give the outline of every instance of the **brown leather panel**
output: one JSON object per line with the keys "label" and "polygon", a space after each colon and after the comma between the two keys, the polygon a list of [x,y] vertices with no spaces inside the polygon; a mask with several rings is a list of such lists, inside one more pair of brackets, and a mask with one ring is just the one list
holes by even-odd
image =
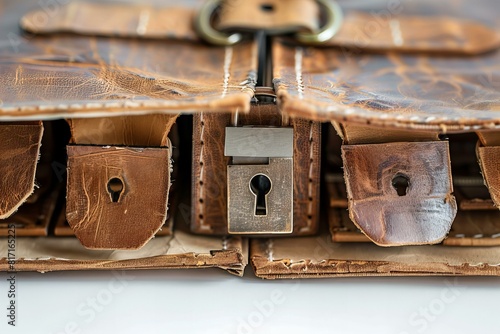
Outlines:
{"label": "brown leather panel", "polygon": [[[457,19],[446,15],[434,17],[399,15],[400,8],[394,8],[380,16],[366,10],[367,4],[362,4],[355,10],[348,10],[343,21],[342,28],[326,45],[339,46],[353,51],[368,50],[388,50],[400,52],[443,52],[463,54],[478,54],[500,47],[500,35],[494,30],[477,22]],[[201,1],[193,1],[187,4],[167,1],[158,6],[146,4],[125,4],[76,2],[63,6],[59,6],[48,17],[46,8],[33,11],[24,15],[20,21],[22,28],[32,33],[45,34],[70,32],[85,35],[132,37],[137,38],[199,40],[192,24]],[[232,0],[223,2],[215,24],[218,30],[241,30],[245,31],[262,29],[292,31],[318,31],[320,23],[320,9],[315,1],[311,0]]]}
{"label": "brown leather panel", "polygon": [[198,40],[196,33],[191,26],[195,13],[194,9],[190,6],[186,6],[185,1],[179,2],[163,1],[162,6],[153,6],[148,4],[100,3],[73,1],[63,6],[59,6],[47,17],[46,8],[35,10],[24,15],[20,22],[22,28],[32,33],[42,34],[68,32],[87,35],[130,37],[140,37],[166,39],[174,38],[188,40]]}
{"label": "brown leather panel", "polygon": [[[457,205],[454,197],[451,179],[450,158],[447,142],[423,142],[419,143],[399,143],[360,145],[345,145],[341,148],[344,165],[344,174],[349,202],[350,217],[357,226],[375,243],[382,246],[387,246],[440,243],[446,236],[457,213]],[[394,178],[400,175],[407,178],[409,185],[404,194],[398,193],[393,184]]]}
{"label": "brown leather panel", "polygon": [[35,186],[35,178],[37,163],[39,158],[43,129],[42,121],[34,124],[0,124],[0,219],[4,219],[12,215],[28,198],[34,192]]}
{"label": "brown leather panel", "polygon": [[312,0],[289,0],[285,1],[281,0],[227,0],[222,2],[222,8],[216,24],[217,29],[222,30],[241,31],[268,29],[270,30],[301,31],[305,31],[312,32],[318,30],[320,22],[320,9],[316,1]]}
{"label": "brown leather panel", "polygon": [[168,135],[172,126],[176,122],[177,115],[167,115],[158,114],[150,115],[94,118],[82,119],[69,119],[68,122],[70,124],[72,137],[70,142],[83,145],[118,145],[144,147],[152,147],[150,146],[163,147],[168,145]]}
{"label": "brown leather panel", "polygon": [[[193,232],[204,234],[227,234],[227,165],[230,159],[224,156],[224,149],[225,127],[231,125],[231,115],[223,114],[219,115],[202,113],[194,116],[193,125],[193,163],[192,192],[193,196],[192,219],[191,228]],[[292,119],[290,124],[294,129],[294,203],[293,222],[295,235],[308,235],[317,232],[319,213],[320,133],[321,129],[319,123],[296,119]],[[238,125],[277,126],[282,125],[282,117],[275,105],[253,105],[250,114],[239,114]]]}
{"label": "brown leather panel", "polygon": [[439,133],[434,131],[417,131],[419,130],[410,131],[403,129],[382,128],[366,126],[360,126],[353,124],[332,122],[338,134],[343,140],[345,144],[372,144],[394,142],[413,141],[417,142],[422,141],[435,141],[439,140]]}
{"label": "brown leather panel", "polygon": [[[69,34],[43,35],[24,34],[20,31],[19,22],[22,16],[32,10],[40,10],[38,0],[3,2],[0,6],[0,57],[0,120],[33,119],[79,118],[156,113],[177,114],[181,112],[214,111],[248,111],[253,92],[257,67],[257,55],[255,42],[249,41],[227,48],[210,46],[205,44],[174,40],[147,40],[73,35]],[[198,2],[185,2],[186,7],[195,8]],[[107,23],[120,15],[113,15]],[[157,5],[164,2],[156,1]]]}
{"label": "brown leather panel", "polygon": [[492,199],[495,204],[497,208],[500,207],[500,146],[495,146],[487,147],[477,146],[477,155],[482,172],[483,177],[487,186]]}
{"label": "brown leather panel", "polygon": [[[66,237],[19,238],[16,243],[16,271],[36,271],[41,272],[79,270],[151,269],[221,268],[234,275],[242,276],[248,259],[248,241],[239,237],[222,238],[198,236],[194,236],[184,231],[178,230],[173,236],[156,237],[140,250],[116,250],[112,251],[102,250],[89,250],[84,248],[76,238]],[[7,242],[0,242],[0,271],[7,271],[9,267],[6,257],[7,253]]]}
{"label": "brown leather panel", "polygon": [[[57,218],[55,224],[53,231],[53,235],[59,237],[74,237],[75,233],[68,223],[66,219],[66,211],[65,206]],[[154,236],[166,236],[172,234],[173,224],[173,219],[169,214],[165,223],[159,231]]]}
{"label": "brown leather panel", "polygon": [[258,277],[268,279],[313,278],[328,277],[396,276],[500,276],[500,247],[450,247],[438,245],[414,246],[409,246],[394,248],[379,247],[371,243],[332,243],[330,234],[326,231],[317,237],[293,238],[252,239],[250,246],[250,261]]}
{"label": "brown leather panel", "polygon": [[[164,224],[167,216],[167,204],[170,185],[171,153],[169,148],[136,148],[83,146],[68,146],[68,179],[66,209],[67,221],[84,247],[92,249],[138,249],[148,242]],[[120,179],[122,186],[121,192],[114,199],[109,189],[109,182],[114,179]]]}
{"label": "brown leather panel", "polygon": [[401,15],[389,13],[377,16],[373,12],[351,11],[346,14],[341,30],[326,44],[343,48],[348,52],[358,52],[366,50],[404,52],[441,53],[467,54],[472,55],[491,51],[500,47],[500,34],[493,29],[478,22],[461,20],[447,15],[430,17]]}
{"label": "brown leather panel", "polygon": [[481,145],[486,146],[500,146],[500,135],[499,131],[480,131],[476,133],[480,141]]}
{"label": "brown leather panel", "polygon": [[[475,56],[464,56],[448,54],[405,54],[394,52],[367,53],[361,50],[341,48],[316,48],[295,46],[283,41],[276,41],[273,48],[274,84],[284,113],[309,119],[355,123],[361,125],[396,127],[447,132],[489,129],[500,126],[499,108],[500,92],[498,86],[500,54],[498,50]],[[379,18],[401,16],[452,17],[462,20],[480,21],[491,29],[498,31],[498,21],[497,14],[500,10],[500,2],[492,0],[481,0],[473,2],[449,0],[439,1],[424,0],[420,1],[402,1],[396,14],[387,13],[386,3],[382,1],[342,1],[341,5],[350,11],[361,10],[371,13],[374,18],[365,25],[374,29]]]}

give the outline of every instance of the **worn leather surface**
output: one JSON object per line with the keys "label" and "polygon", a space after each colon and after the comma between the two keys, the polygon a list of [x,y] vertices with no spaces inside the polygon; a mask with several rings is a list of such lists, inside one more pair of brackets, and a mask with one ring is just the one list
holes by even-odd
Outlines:
{"label": "worn leather surface", "polygon": [[[500,54],[498,50],[475,56],[466,56],[441,53],[404,54],[395,50],[387,52],[368,52],[358,49],[340,48],[321,48],[303,47],[277,41],[274,45],[274,85],[285,113],[317,120],[334,120],[357,123],[361,125],[378,125],[416,129],[428,129],[445,132],[471,130],[474,125],[478,128],[492,128],[500,124],[498,113],[500,96],[498,86],[500,75],[498,67]],[[435,1],[425,0],[421,1],[401,1],[401,10],[390,17],[397,19],[402,15],[423,15],[431,17],[440,17],[444,16],[479,21],[497,32],[500,26],[497,14],[500,10],[500,1],[484,0],[474,2],[457,0]],[[351,10],[362,9],[374,16],[373,21],[377,23],[377,18],[387,14],[386,1],[341,1],[342,6]],[[415,34],[428,31],[418,30]]]}
{"label": "worn leather surface", "polygon": [[0,219],[6,218],[13,214],[26,200],[33,192],[35,188],[35,178],[37,162],[38,162],[43,130],[42,122],[35,122],[28,124],[0,124]]}
{"label": "worn leather surface", "polygon": [[198,41],[198,37],[192,26],[192,22],[196,12],[195,6],[200,6],[203,0],[184,0],[179,2],[167,1],[115,2],[109,1],[105,2],[91,1],[71,1],[64,5],[52,7],[48,17],[46,8],[37,8],[25,14],[20,21],[22,28],[32,33],[45,34],[67,32],[84,35],[127,37],[139,37],[163,39],[169,39],[174,38],[183,40]]}
{"label": "worn leather surface", "polygon": [[[86,146],[77,146],[68,146],[68,180],[66,206],[66,216],[69,224],[84,247],[92,249],[138,249],[148,242],[165,223],[167,215],[167,206],[170,183],[171,153],[170,148],[137,148]],[[122,189],[117,198],[113,198],[112,194],[109,190],[109,182],[114,179],[121,179]]]}
{"label": "worn leather surface", "polygon": [[[446,236],[457,213],[457,205],[453,193],[448,142],[422,142],[420,143],[396,143],[342,146],[342,156],[344,164],[344,175],[349,203],[349,210],[352,221],[375,243],[382,246],[389,246],[440,243]],[[394,178],[400,175],[408,179],[408,185],[404,194],[400,194],[393,185]]]}
{"label": "worn leather surface", "polygon": [[[0,98],[2,102],[0,109],[0,120],[23,119],[96,117],[128,114],[193,112],[202,110],[233,111],[238,109],[242,112],[248,111],[254,85],[257,66],[255,44],[251,41],[227,48],[215,47],[200,43],[167,39],[161,40],[143,40],[124,38],[81,36],[66,34],[41,35],[23,34],[19,26],[20,18],[31,10],[45,10],[34,0],[21,1],[3,1],[0,8]],[[166,8],[179,7],[178,2],[156,1]],[[183,6],[193,6],[194,2],[186,2]]]}
{"label": "worn leather surface", "polygon": [[247,0],[227,0],[221,3],[221,10],[215,23],[216,28],[220,30],[242,31],[265,29],[277,31],[281,31],[285,30],[314,32],[319,29],[320,23],[320,9],[316,0],[255,0],[251,1]]}
{"label": "worn leather surface", "polygon": [[436,245],[414,246],[407,246],[395,248],[379,247],[372,243],[333,243],[327,230],[318,236],[301,238],[252,239],[250,243],[250,261],[257,277],[272,279],[339,277],[402,276],[500,276],[500,247],[452,247]]}
{"label": "worn leather surface", "polygon": [[[16,243],[16,271],[37,271],[42,272],[80,270],[152,269],[220,268],[234,275],[241,276],[248,260],[248,241],[239,237],[224,238],[200,236],[194,236],[179,229],[174,235],[155,238],[140,250],[89,250],[84,248],[76,238],[58,237],[19,238]],[[7,271],[9,267],[7,260],[7,242],[0,242],[0,271]]]}
{"label": "worn leather surface", "polygon": [[[206,113],[193,116],[193,135],[192,220],[191,228],[193,232],[203,234],[227,234],[227,167],[230,157],[224,157],[225,127],[231,125],[231,115],[218,115]],[[319,123],[298,119],[291,119],[290,124],[294,129],[294,170],[293,235],[308,235],[317,232],[319,218],[320,138],[321,127]],[[275,126],[282,126],[282,117],[275,105],[269,105],[255,105],[249,114],[240,114],[238,120],[238,125]]]}
{"label": "worn leather surface", "polygon": [[152,114],[150,115],[94,118],[71,119],[67,120],[70,125],[72,137],[71,142],[75,144],[88,145],[117,145],[141,147],[166,147],[169,141],[168,137],[170,130],[177,119],[177,115]]}
{"label": "worn leather surface", "polygon": [[[383,10],[374,11],[370,2],[365,1],[351,2],[341,2],[345,12],[342,27],[335,36],[326,43],[327,46],[338,46],[351,51],[356,50],[411,52],[444,52],[458,54],[477,54],[486,52],[500,47],[500,35],[493,29],[484,25],[478,20],[467,20],[447,15],[428,15],[428,13],[416,15],[400,15],[409,2],[397,2],[388,4]],[[192,23],[203,1],[195,0],[187,3],[178,3],[170,7],[168,3],[123,4],[76,1],[51,11],[50,19],[46,19],[46,10],[40,9],[27,13],[20,22],[23,29],[33,33],[46,34],[68,32],[84,35],[113,36],[155,39],[177,39],[197,41],[198,37]],[[230,0],[222,2],[213,23],[217,30],[240,31],[246,32],[267,29],[270,33],[299,32],[306,31],[312,33],[318,31],[323,23],[321,13],[325,10],[314,0]]]}
{"label": "worn leather surface", "polygon": [[485,183],[487,186],[492,199],[496,206],[500,207],[500,146],[489,146],[485,147],[481,146],[477,146],[477,155],[482,172]]}

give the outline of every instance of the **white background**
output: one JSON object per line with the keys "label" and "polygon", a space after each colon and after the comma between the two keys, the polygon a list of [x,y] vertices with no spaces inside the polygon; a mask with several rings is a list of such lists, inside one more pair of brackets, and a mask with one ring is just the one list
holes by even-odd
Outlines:
{"label": "white background", "polygon": [[[1,273],[0,294],[1,316],[0,333],[253,333],[428,333],[499,333],[500,278],[450,278],[440,277],[428,278],[355,278],[267,281],[255,278],[249,266],[244,278],[235,277],[217,269],[153,271],[105,272],[17,273],[17,326],[13,328],[7,325],[7,274]],[[95,309],[91,306],[93,299]]]}

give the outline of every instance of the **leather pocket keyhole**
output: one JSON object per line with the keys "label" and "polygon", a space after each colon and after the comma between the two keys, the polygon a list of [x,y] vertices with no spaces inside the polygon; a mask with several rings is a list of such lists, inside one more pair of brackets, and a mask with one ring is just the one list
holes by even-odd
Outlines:
{"label": "leather pocket keyhole", "polygon": [[272,4],[262,4],[260,7],[262,11],[267,12],[273,12],[274,10],[274,5]]}
{"label": "leather pocket keyhole", "polygon": [[253,177],[250,182],[250,188],[252,192],[256,197],[255,206],[255,215],[259,216],[263,215],[267,215],[267,210],[266,195],[270,192],[271,188],[271,180],[267,176],[262,174],[258,174]]}
{"label": "leather pocket keyhole", "polygon": [[410,185],[410,181],[408,177],[404,175],[398,174],[392,180],[392,184],[393,188],[397,191],[398,196],[406,196]]}
{"label": "leather pocket keyhole", "polygon": [[124,185],[122,180],[118,178],[113,178],[109,180],[107,187],[108,191],[110,194],[113,203],[114,202],[115,203],[119,201],[121,193],[123,192],[124,186]]}

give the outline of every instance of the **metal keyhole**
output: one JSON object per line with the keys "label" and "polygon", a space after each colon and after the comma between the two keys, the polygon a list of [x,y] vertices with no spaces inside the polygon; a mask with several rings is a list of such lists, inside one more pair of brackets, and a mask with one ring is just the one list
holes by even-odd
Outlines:
{"label": "metal keyhole", "polygon": [[271,180],[267,176],[262,174],[258,174],[253,177],[250,182],[250,188],[253,194],[256,196],[255,215],[267,215],[267,209],[266,196],[271,190]]}
{"label": "metal keyhole", "polygon": [[121,179],[117,178],[113,178],[111,179],[110,179],[107,186],[108,192],[109,192],[111,196],[112,202],[118,202],[119,200],[124,187],[123,181]]}

